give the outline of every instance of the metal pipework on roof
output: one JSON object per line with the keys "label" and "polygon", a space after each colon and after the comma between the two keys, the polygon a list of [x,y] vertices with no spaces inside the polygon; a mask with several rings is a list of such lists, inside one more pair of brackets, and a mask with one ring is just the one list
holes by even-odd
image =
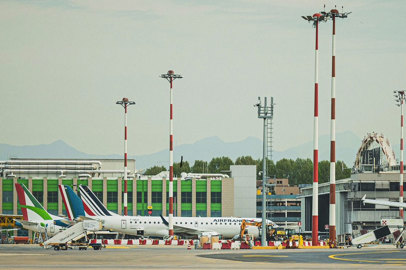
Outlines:
{"label": "metal pipework on roof", "polygon": [[102,162],[97,160],[34,160],[36,159],[31,160],[27,159],[28,160],[14,160],[0,161],[0,164],[20,164],[18,163],[24,164],[28,164],[26,163],[33,164],[37,164],[35,163],[42,164],[89,164],[98,164],[100,167],[102,164]]}
{"label": "metal pipework on roof", "polygon": [[99,168],[97,165],[97,167],[93,165],[70,165],[72,164],[67,165],[63,165],[53,164],[49,165],[41,164],[34,165],[30,164],[3,164],[5,165],[0,165],[0,168],[4,169],[15,168],[19,169],[32,168],[36,168],[41,169],[39,168],[52,169],[52,168],[59,169],[66,169],[64,168],[70,169],[68,168],[75,169],[93,169],[95,170]]}

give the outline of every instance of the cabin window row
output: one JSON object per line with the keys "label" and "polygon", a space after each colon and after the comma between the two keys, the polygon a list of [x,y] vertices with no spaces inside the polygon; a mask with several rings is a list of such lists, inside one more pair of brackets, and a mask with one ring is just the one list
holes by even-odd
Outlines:
{"label": "cabin window row", "polygon": [[[241,222],[237,223],[238,222],[231,223],[233,222],[227,223],[228,222],[224,223],[220,222],[221,223],[215,222],[200,222],[200,225],[220,225],[241,225]],[[143,221],[145,222],[139,221],[134,221],[134,225],[135,224],[161,224],[161,222],[157,221]],[[175,222],[176,225],[192,225],[197,224],[194,222]],[[133,222],[131,221],[130,221],[131,225]]]}

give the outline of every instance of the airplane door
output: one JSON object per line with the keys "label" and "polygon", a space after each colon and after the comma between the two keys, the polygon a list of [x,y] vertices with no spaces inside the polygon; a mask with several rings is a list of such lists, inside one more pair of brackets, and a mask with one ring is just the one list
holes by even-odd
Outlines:
{"label": "airplane door", "polygon": [[121,220],[121,227],[122,229],[126,229],[127,227],[127,220]]}
{"label": "airplane door", "polygon": [[50,224],[50,231],[51,233],[55,233],[55,225],[54,224]]}

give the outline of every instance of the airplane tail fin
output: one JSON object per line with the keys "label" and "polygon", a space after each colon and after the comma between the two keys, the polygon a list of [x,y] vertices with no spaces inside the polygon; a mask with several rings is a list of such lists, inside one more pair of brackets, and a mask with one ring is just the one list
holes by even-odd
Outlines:
{"label": "airplane tail fin", "polygon": [[112,214],[103,204],[97,197],[88,187],[83,185],[79,185],[79,190],[80,198],[82,199],[85,211],[88,216],[112,216]]}
{"label": "airplane tail fin", "polygon": [[169,223],[161,214],[160,217],[164,225],[165,224],[167,226],[169,226]]}
{"label": "airplane tail fin", "polygon": [[38,201],[24,185],[24,184],[15,183],[15,185],[19,202],[22,212],[23,216],[23,220],[28,221],[39,221],[50,220],[54,219],[52,215],[50,215]]}
{"label": "airplane tail fin", "polygon": [[68,186],[63,185],[59,185],[59,190],[69,218],[71,220],[73,220],[81,216],[85,216],[84,206],[82,201],[76,193]]}

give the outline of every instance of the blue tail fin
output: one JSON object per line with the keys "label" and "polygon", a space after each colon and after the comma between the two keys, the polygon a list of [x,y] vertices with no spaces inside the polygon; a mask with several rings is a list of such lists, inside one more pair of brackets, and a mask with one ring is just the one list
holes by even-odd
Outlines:
{"label": "blue tail fin", "polygon": [[76,193],[69,186],[61,185],[60,184],[60,189],[64,204],[65,204],[65,209],[67,210],[68,214],[68,215],[71,219],[75,219],[81,216],[85,216],[84,206],[82,201]]}

